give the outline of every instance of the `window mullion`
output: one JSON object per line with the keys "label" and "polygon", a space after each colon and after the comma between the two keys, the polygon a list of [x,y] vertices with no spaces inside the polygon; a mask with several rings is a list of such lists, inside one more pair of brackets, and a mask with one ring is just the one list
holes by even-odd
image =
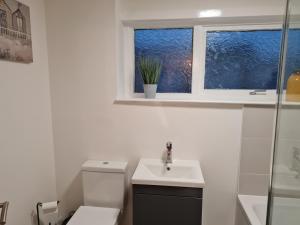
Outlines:
{"label": "window mullion", "polygon": [[204,89],[205,64],[206,43],[206,34],[205,29],[201,26],[195,26],[194,28],[193,49],[193,59],[192,80],[192,94],[197,97],[201,95],[203,93]]}

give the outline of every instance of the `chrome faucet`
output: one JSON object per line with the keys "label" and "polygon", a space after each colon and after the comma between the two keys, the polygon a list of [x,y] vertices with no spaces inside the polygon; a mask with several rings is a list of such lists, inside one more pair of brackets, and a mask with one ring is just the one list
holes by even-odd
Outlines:
{"label": "chrome faucet", "polygon": [[300,176],[300,148],[295,147],[292,149],[294,149],[292,162],[292,166],[291,168],[292,170],[297,172],[298,174],[297,173],[296,178],[299,178]]}
{"label": "chrome faucet", "polygon": [[172,163],[173,159],[172,161],[172,142],[167,142],[166,145],[167,150],[166,151],[166,158],[165,162],[166,164],[171,163]]}

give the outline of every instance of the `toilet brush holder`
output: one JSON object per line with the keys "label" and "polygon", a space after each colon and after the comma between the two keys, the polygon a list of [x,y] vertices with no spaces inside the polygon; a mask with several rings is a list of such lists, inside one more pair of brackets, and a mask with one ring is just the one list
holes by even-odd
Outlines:
{"label": "toilet brush holder", "polygon": [[[37,224],[40,225],[40,210],[39,210],[41,207],[44,212],[47,211],[56,211],[58,207],[59,201],[53,201],[55,202],[50,202],[44,203],[38,202],[36,206],[37,220]],[[49,223],[49,225],[55,225],[50,223]]]}

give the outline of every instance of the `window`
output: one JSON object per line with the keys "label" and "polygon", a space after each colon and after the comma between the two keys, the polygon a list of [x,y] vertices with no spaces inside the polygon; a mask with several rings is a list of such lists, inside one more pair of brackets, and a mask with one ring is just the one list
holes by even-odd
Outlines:
{"label": "window", "polygon": [[23,32],[23,18],[21,17],[16,17],[17,25],[17,30]]}
{"label": "window", "polygon": [[[253,90],[260,89],[267,90],[265,100],[270,101],[275,99],[281,42],[281,25],[249,25],[237,26],[224,26],[220,27],[196,26],[192,28],[175,28],[135,29],[128,27],[124,28],[125,52],[124,60],[125,82],[122,90],[125,97],[143,97],[143,83],[138,66],[141,56],[152,56],[160,59],[163,64],[162,72],[158,85],[158,93],[157,98],[168,99],[186,99],[205,100],[226,99],[230,100],[234,98],[239,99],[244,98],[251,101],[263,97],[249,95]],[[289,55],[293,55],[293,60],[289,60],[286,70],[290,74],[300,67],[300,48],[294,47],[289,49]],[[288,37],[291,44],[300,40],[300,28],[289,31]]]}
{"label": "window", "polygon": [[204,88],[207,89],[277,89],[276,88],[280,50],[281,32],[280,30],[253,30],[249,31],[215,31],[207,32],[205,74],[205,81]]}
{"label": "window", "polygon": [[138,66],[139,59],[143,56],[148,56],[158,58],[162,63],[162,70],[158,85],[158,93],[191,93],[192,73],[193,49],[193,28],[188,28],[186,29],[151,29],[135,30],[134,34],[135,50],[135,87],[134,89],[136,93],[143,93],[143,81]]}
{"label": "window", "polygon": [[8,28],[7,27],[7,15],[5,11],[1,9],[0,10],[0,27]]}

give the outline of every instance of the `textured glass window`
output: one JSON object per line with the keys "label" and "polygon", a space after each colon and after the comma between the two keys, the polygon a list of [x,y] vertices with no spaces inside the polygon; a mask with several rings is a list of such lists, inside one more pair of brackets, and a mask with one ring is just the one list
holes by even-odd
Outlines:
{"label": "textured glass window", "polygon": [[143,93],[143,83],[141,75],[139,71],[138,64],[139,61],[142,56],[148,56],[158,58],[162,61],[162,70],[157,91],[160,93],[191,93],[192,69],[193,45],[193,28],[185,28],[183,29],[139,29],[135,30],[135,93]]}
{"label": "textured glass window", "polygon": [[279,30],[255,30],[253,31],[216,31],[207,33],[206,63],[205,80],[205,89],[276,89],[279,57],[280,53],[281,31]]}

